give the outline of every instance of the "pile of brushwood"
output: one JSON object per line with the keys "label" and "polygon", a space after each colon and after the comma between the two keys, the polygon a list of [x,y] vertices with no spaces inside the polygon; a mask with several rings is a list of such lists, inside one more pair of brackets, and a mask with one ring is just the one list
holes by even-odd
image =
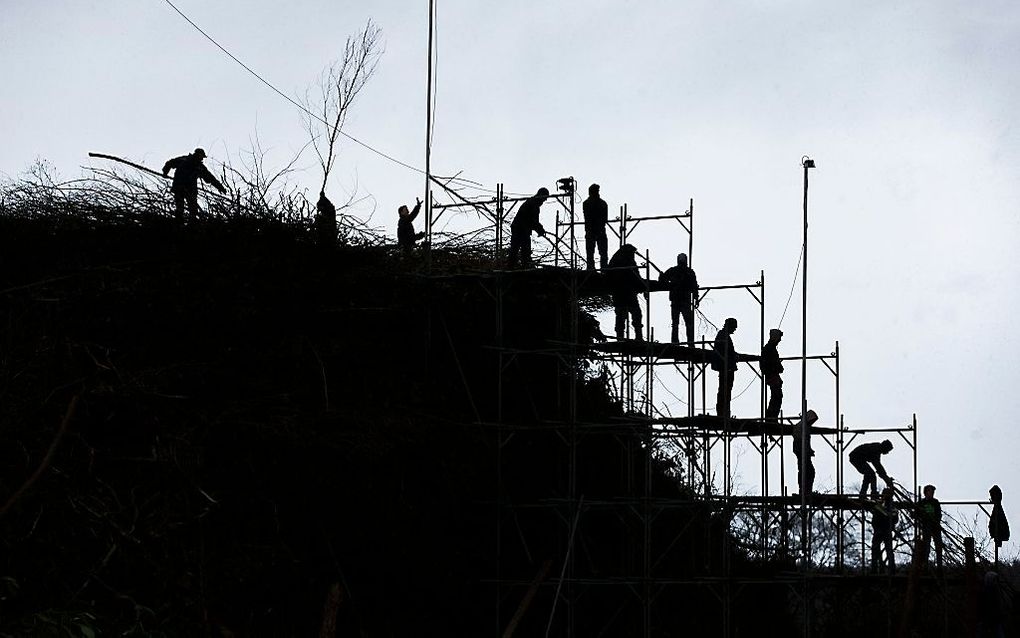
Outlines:
{"label": "pile of brushwood", "polygon": [[[756,586],[729,610],[721,574],[768,575],[789,565],[753,565],[728,543],[727,519],[700,506],[605,508],[628,497],[679,498],[689,494],[671,464],[659,457],[638,428],[568,440],[558,422],[619,423],[624,416],[603,374],[588,361],[549,354],[566,343],[591,341],[596,331],[587,313],[574,333],[561,272],[497,275],[485,242],[437,246],[426,269],[423,254],[401,255],[371,228],[343,219],[336,246],[316,246],[306,205],[259,208],[259,199],[228,198],[199,219],[176,222],[158,190],[113,178],[62,184],[28,180],[0,188],[0,512],[0,635],[261,636],[499,636],[510,625],[518,636],[560,634],[568,622],[579,635],[641,636],[647,623],[660,635],[715,635],[726,625],[736,635],[778,635],[796,630],[795,597],[784,584]],[[636,579],[647,562],[662,584],[595,585]]]}

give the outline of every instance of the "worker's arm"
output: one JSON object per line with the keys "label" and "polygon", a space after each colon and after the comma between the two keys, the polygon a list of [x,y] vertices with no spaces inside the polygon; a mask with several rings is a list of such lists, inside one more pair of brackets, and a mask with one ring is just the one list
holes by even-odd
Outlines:
{"label": "worker's arm", "polygon": [[165,163],[162,169],[162,173],[164,176],[168,176],[168,174],[171,169],[175,169],[179,167],[182,157],[177,157],[169,160]]}
{"label": "worker's arm", "polygon": [[422,200],[416,198],[416,204],[409,216],[409,220],[412,221],[416,218],[420,211],[422,203]]}
{"label": "worker's arm", "polygon": [[873,462],[876,472],[883,480],[887,481],[891,480],[888,474],[878,458],[876,458]]}
{"label": "worker's arm", "polygon": [[201,166],[202,170],[200,174],[203,180],[211,184],[217,188],[220,192],[224,192],[225,190],[223,186],[215,176],[204,166]]}

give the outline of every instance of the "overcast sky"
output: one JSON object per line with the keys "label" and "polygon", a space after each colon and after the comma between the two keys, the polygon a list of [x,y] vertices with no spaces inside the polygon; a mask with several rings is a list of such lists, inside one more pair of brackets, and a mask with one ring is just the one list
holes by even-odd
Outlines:
{"label": "overcast sky", "polygon": [[[632,214],[680,212],[696,200],[694,265],[702,285],[753,283],[766,271],[766,330],[780,322],[801,245],[802,155],[816,158],[810,189],[809,351],[817,355],[841,345],[841,407],[849,427],[898,427],[919,416],[919,483],[935,482],[943,499],[985,499],[991,483],[1002,485],[1007,513],[1020,511],[1016,434],[1020,405],[1016,330],[1020,193],[1020,3],[1003,1],[962,2],[652,1],[438,1],[434,173],[464,175],[491,187],[502,181],[510,191],[530,192],[567,174],[600,185],[612,212],[626,202]],[[0,57],[5,63],[0,113],[0,173],[14,177],[37,157],[50,160],[65,178],[77,176],[90,150],[121,155],[158,169],[166,159],[204,145],[212,163],[240,158],[257,131],[271,163],[284,164],[306,141],[298,112],[208,42],[163,0],[2,0]],[[405,162],[423,167],[427,1],[399,0],[335,2],[319,0],[216,2],[174,0],[177,6],[229,50],[288,95],[300,95],[370,17],[382,28],[386,49],[377,71],[349,118],[347,132]],[[395,234],[396,207],[424,194],[422,176],[348,143],[330,190],[372,195],[376,208],[372,222]],[[758,309],[745,293],[711,294],[702,309],[718,325],[731,314],[742,322],[734,338],[739,351],[758,352]],[[631,241],[665,268],[687,240],[673,223],[639,229]],[[809,377],[809,399],[825,425],[836,421],[830,374],[817,366]],[[782,355],[800,353],[800,282],[783,324]],[[898,444],[887,464],[892,475],[910,485],[911,456]],[[800,375],[788,364],[786,413],[798,412]],[[668,337],[668,303],[661,296],[651,319],[658,337]],[[295,180],[317,189],[316,161],[309,154]],[[832,487],[831,457],[818,450],[819,488]],[[757,387],[734,402],[736,415],[757,413]],[[685,408],[660,391],[655,402],[681,413]],[[448,230],[475,226],[476,219],[452,218]],[[734,383],[738,393],[753,377],[742,370]],[[554,207],[546,205],[543,221],[551,227]]]}

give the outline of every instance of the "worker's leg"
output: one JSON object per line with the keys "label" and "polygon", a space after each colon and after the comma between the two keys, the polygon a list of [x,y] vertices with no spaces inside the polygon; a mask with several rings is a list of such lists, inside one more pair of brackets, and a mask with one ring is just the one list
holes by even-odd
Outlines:
{"label": "worker's leg", "polygon": [[523,236],[519,233],[512,233],[510,243],[508,261],[508,267],[513,268],[518,264],[522,250],[522,243]]}
{"label": "worker's leg", "polygon": [[732,388],[734,380],[734,371],[730,370],[720,370],[719,377],[719,384],[717,396],[717,416],[725,418],[730,416],[730,403]]}
{"label": "worker's leg", "polygon": [[914,563],[921,567],[927,567],[930,550],[931,538],[931,534],[921,526],[915,545]]}
{"label": "worker's leg", "polygon": [[687,306],[679,308],[684,319],[688,346],[693,347],[694,343],[694,313],[693,308]]}
{"label": "worker's leg", "polygon": [[896,569],[895,558],[893,551],[893,532],[891,526],[884,536],[883,540],[885,547],[889,574],[894,574]]}
{"label": "worker's leg", "polygon": [[862,493],[864,493],[868,485],[870,485],[870,492],[872,496],[878,496],[877,483],[877,478],[876,474],[869,465],[865,464],[864,469],[864,476],[862,484]]}
{"label": "worker's leg", "polygon": [[644,341],[643,322],[643,318],[640,303],[636,295],[630,301],[630,312],[632,320],[632,324],[635,334],[634,338],[638,341]]}
{"label": "worker's leg", "polygon": [[608,260],[608,241],[604,227],[596,240],[596,241],[600,257],[600,269],[604,270],[607,266]]}
{"label": "worker's leg", "polygon": [[199,210],[197,199],[197,193],[188,193],[186,197],[188,207],[189,215],[192,220],[197,219]]}
{"label": "worker's leg", "polygon": [[877,530],[873,530],[873,534],[871,542],[871,559],[870,563],[871,569],[871,573],[878,573],[881,560],[882,534]]}
{"label": "worker's leg", "polygon": [[765,380],[769,390],[769,401],[765,413],[765,418],[778,418],[781,410],[783,396],[782,387],[782,379],[777,375],[776,375]]}
{"label": "worker's leg", "polygon": [[586,258],[586,266],[588,270],[595,270],[594,261],[594,255],[596,244],[596,238],[586,230],[585,242]]}
{"label": "worker's leg", "polygon": [[867,474],[871,473],[873,477],[874,475],[867,463],[857,461],[851,458],[850,461],[853,467],[862,474],[862,480],[860,494],[862,497],[867,491]]}
{"label": "worker's leg", "polygon": [[942,566],[942,559],[944,544],[942,534],[941,524],[933,530],[934,542],[935,546],[936,566],[937,569],[941,570]]}
{"label": "worker's leg", "polygon": [[678,324],[681,313],[681,309],[679,305],[671,302],[671,343],[677,344],[679,342],[678,333]]}
{"label": "worker's leg", "polygon": [[175,208],[174,215],[177,220],[182,220],[185,208],[185,197],[181,192],[173,192]]}
{"label": "worker's leg", "polygon": [[624,304],[618,303],[614,303],[615,321],[615,331],[617,339],[621,340],[625,339],[626,333],[626,322],[627,310]]}

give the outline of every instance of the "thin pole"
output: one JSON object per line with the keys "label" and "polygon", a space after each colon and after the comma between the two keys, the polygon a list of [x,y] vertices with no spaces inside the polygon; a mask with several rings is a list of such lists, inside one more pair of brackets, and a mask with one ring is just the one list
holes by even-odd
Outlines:
{"label": "thin pole", "polygon": [[430,162],[431,154],[432,110],[433,45],[434,23],[434,0],[429,0],[428,35],[426,111],[425,154],[425,191],[426,199],[425,206],[426,232],[428,245],[427,249],[427,263],[431,265],[432,223],[432,199],[430,190],[431,182]]}
{"label": "thin pole", "polygon": [[800,490],[801,498],[802,546],[804,550],[805,569],[809,560],[807,536],[809,527],[807,517],[807,472],[803,470],[810,461],[808,437],[809,427],[807,423],[807,386],[806,382],[807,368],[807,308],[808,286],[808,174],[809,166],[814,163],[804,159],[802,161],[804,172],[803,203],[803,256],[802,295],[802,360],[801,433],[800,475],[801,481]]}

